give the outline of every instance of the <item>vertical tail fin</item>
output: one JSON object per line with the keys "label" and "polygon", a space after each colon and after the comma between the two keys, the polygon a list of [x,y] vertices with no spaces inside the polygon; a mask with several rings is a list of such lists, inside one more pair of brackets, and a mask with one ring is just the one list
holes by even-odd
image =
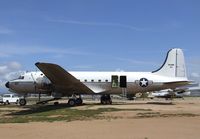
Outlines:
{"label": "vertical tail fin", "polygon": [[169,50],[167,54],[167,56],[163,65],[157,70],[152,72],[153,73],[160,75],[171,77],[183,77],[187,78],[185,63],[183,51],[182,50],[178,48],[174,48],[174,49]]}

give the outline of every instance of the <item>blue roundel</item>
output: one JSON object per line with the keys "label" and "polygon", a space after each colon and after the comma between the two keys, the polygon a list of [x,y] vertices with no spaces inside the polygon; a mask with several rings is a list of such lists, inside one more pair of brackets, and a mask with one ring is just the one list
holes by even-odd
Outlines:
{"label": "blue roundel", "polygon": [[141,78],[139,81],[139,85],[142,87],[147,87],[148,85],[148,79],[145,78]]}

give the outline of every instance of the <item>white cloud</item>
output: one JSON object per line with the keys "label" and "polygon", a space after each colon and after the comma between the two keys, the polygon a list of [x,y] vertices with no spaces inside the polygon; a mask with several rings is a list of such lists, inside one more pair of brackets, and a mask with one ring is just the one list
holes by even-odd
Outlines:
{"label": "white cloud", "polygon": [[13,31],[7,28],[0,26],[0,34],[12,34],[13,32]]}
{"label": "white cloud", "polygon": [[198,73],[191,73],[191,76],[196,78],[200,77],[200,74]]}
{"label": "white cloud", "polygon": [[9,44],[0,44],[0,48],[1,52],[0,53],[0,57],[9,57],[15,55],[22,55],[39,54],[45,54],[62,55],[92,55],[91,53],[84,51],[81,50],[77,48],[66,48],[52,47],[36,46],[29,46],[23,47],[25,46],[20,46]]}
{"label": "white cloud", "polygon": [[187,64],[187,70],[188,68],[187,72],[188,70],[188,75],[189,79],[193,80],[197,82],[200,82],[200,57],[195,57],[189,56],[191,57],[187,57],[189,58],[185,60],[187,60],[186,66]]}
{"label": "white cloud", "polygon": [[135,60],[127,58],[123,58],[117,57],[119,58],[114,58],[117,60],[129,63],[130,64],[144,65],[158,65],[156,63],[148,61]]}
{"label": "white cloud", "polygon": [[12,70],[19,70],[21,68],[21,64],[15,61],[8,63],[8,67]]}
{"label": "white cloud", "polygon": [[5,83],[10,80],[15,79],[18,77],[20,77],[18,76],[24,72],[22,71],[21,70],[21,64],[19,62],[13,61],[11,62],[10,62],[3,64],[0,65],[0,91],[5,91],[8,89],[5,87]]}
{"label": "white cloud", "polygon": [[8,67],[6,66],[0,66],[0,75],[4,75],[7,71]]}
{"label": "white cloud", "polygon": [[191,80],[197,82],[195,83],[200,83],[200,72],[193,72],[189,74],[188,78]]}
{"label": "white cloud", "polygon": [[200,73],[193,72],[192,74],[191,72],[191,77],[198,78],[200,78]]}
{"label": "white cloud", "polygon": [[12,78],[15,74],[14,73],[18,72],[21,68],[21,64],[15,61],[7,63],[6,64],[0,65],[0,79],[1,81],[8,80],[12,79]]}
{"label": "white cloud", "polygon": [[115,69],[116,72],[124,72],[124,70],[119,68]]}
{"label": "white cloud", "polygon": [[166,29],[178,29],[183,27],[183,25],[180,21],[173,19],[168,21],[167,21],[163,24],[163,28]]}
{"label": "white cloud", "polygon": [[50,19],[47,21],[52,22],[58,23],[71,24],[80,25],[95,26],[104,26],[117,27],[131,30],[138,31],[145,31],[150,29],[145,28],[141,28],[129,25],[119,23],[105,22],[86,22],[80,21],[70,20],[54,19]]}
{"label": "white cloud", "polygon": [[24,74],[24,71],[13,71],[15,72],[10,72],[4,75],[4,80],[8,81],[14,79],[18,78],[23,72]]}
{"label": "white cloud", "polygon": [[5,86],[5,84],[6,82],[17,78],[23,73],[25,72],[23,71],[15,71],[11,72],[6,72],[5,74],[1,75],[0,76],[0,90],[1,92],[0,93],[4,93],[8,91],[8,90]]}
{"label": "white cloud", "polygon": [[72,68],[74,68],[78,70],[90,70],[94,69],[94,66],[92,65],[77,65]]}

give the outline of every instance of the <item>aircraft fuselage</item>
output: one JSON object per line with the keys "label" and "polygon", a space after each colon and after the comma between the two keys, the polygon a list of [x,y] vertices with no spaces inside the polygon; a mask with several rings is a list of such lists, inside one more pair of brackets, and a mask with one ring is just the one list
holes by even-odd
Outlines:
{"label": "aircraft fuselage", "polygon": [[[175,78],[158,75],[155,74],[150,72],[68,72],[89,88],[96,94],[120,94],[122,93],[122,89],[126,89],[127,93],[132,94],[138,93],[139,92],[143,92],[156,91],[171,88],[171,89],[175,88],[181,84],[174,84],[172,85],[164,84],[169,82],[186,81],[186,79],[181,77],[179,78]],[[9,89],[14,92],[21,94],[34,93],[49,93],[54,92],[55,88],[54,87],[48,78],[41,72],[28,72],[18,78],[20,79],[12,80],[14,81],[9,81]],[[62,92],[62,89],[55,89],[60,91],[56,93],[63,93],[76,94],[83,94],[83,92]]]}

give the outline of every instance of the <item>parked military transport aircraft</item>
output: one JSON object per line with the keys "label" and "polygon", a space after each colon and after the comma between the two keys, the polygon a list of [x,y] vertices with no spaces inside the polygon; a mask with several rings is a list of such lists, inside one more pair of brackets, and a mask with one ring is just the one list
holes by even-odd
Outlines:
{"label": "parked military transport aircraft", "polygon": [[155,92],[150,93],[150,97],[155,97],[169,99],[178,98],[182,98],[186,96],[191,96],[196,95],[196,96],[200,95],[200,88],[199,84],[194,82],[194,83],[191,82],[190,84],[183,87],[177,87],[177,88],[173,90],[172,89],[168,89],[157,91],[153,91]]}
{"label": "parked military transport aircraft", "polygon": [[190,96],[191,93],[188,88],[188,90],[180,90],[180,91],[177,89],[174,90],[170,89],[166,89],[164,90],[156,91],[151,93],[151,96],[154,97],[161,98],[165,98],[166,100],[171,99],[178,98],[182,98],[186,96]]}
{"label": "parked military transport aircraft", "polygon": [[[179,48],[175,48],[168,51],[166,59],[164,63],[158,70],[151,72],[68,72],[58,65],[50,63],[43,63],[39,62],[35,64],[42,72],[28,72],[22,75],[17,79],[9,81],[4,85],[10,90],[16,93],[24,95],[28,93],[53,93],[55,98],[53,99],[58,99],[63,96],[74,96],[68,100],[68,104],[72,106],[83,103],[81,97],[76,98],[75,95],[88,94],[101,94],[101,104],[111,104],[112,102],[110,94],[119,94],[123,92],[127,92],[129,94],[134,94],[140,92],[146,92],[157,91],[165,89],[175,89],[176,87],[183,86],[189,83],[187,77],[183,51]],[[25,97],[20,100],[20,105],[25,105],[26,103]]]}

